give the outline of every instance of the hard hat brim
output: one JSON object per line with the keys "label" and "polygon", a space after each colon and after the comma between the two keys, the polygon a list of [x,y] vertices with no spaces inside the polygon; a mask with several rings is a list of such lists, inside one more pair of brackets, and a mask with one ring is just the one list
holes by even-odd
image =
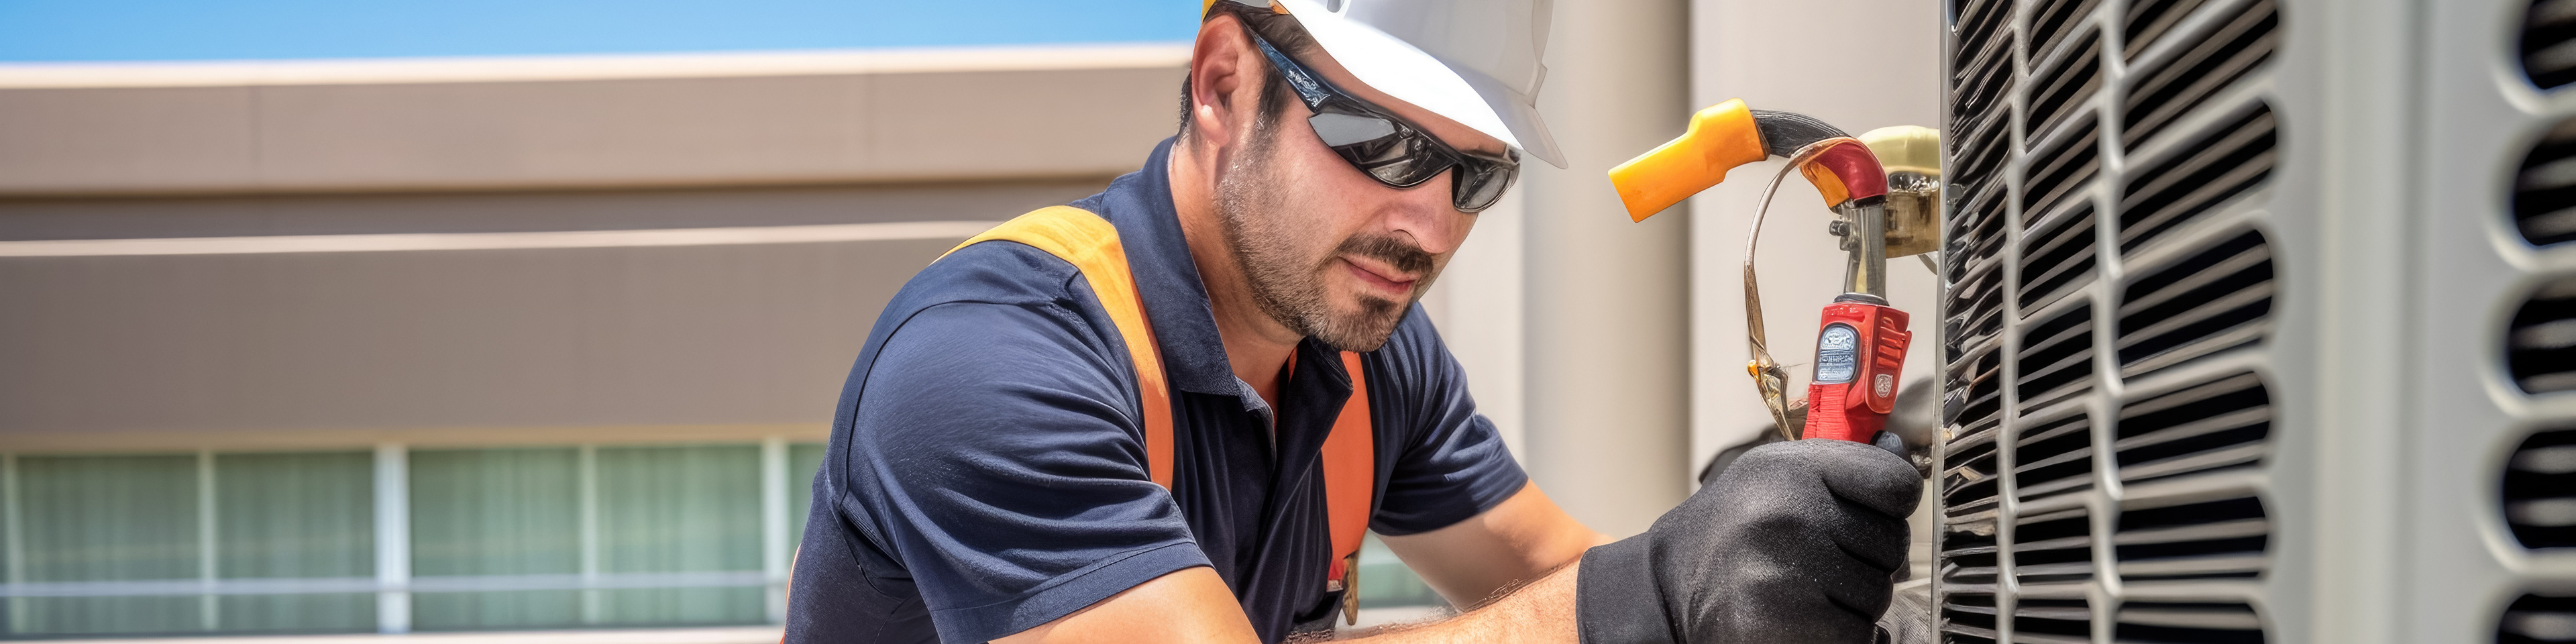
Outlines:
{"label": "hard hat brim", "polygon": [[1364,84],[1397,99],[1448,118],[1557,167],[1568,166],[1535,107],[1535,97],[1512,91],[1502,82],[1462,66],[1450,64],[1397,37],[1324,8],[1311,0],[1275,0],[1278,6],[1287,9],[1326,52]]}

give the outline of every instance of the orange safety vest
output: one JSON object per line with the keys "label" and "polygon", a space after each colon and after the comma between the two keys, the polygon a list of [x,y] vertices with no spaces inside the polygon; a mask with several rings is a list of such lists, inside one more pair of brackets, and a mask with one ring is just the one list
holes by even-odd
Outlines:
{"label": "orange safety vest", "polygon": [[[1174,423],[1170,395],[1162,360],[1116,228],[1105,218],[1072,206],[1054,206],[1027,213],[964,241],[948,253],[985,241],[1011,241],[1034,247],[1070,263],[1079,270],[1117,328],[1133,362],[1142,401],[1148,476],[1157,485],[1171,487],[1174,457]],[[1352,392],[1321,448],[1333,558],[1327,581],[1343,587],[1346,619],[1356,621],[1355,561],[1368,523],[1375,479],[1373,427],[1359,353],[1343,351],[1340,358],[1352,382]]]}

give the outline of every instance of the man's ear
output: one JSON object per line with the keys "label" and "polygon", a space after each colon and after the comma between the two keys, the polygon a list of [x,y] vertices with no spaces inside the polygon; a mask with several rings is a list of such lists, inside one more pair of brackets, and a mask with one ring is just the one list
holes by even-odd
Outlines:
{"label": "man's ear", "polygon": [[1203,22],[1194,45],[1189,72],[1191,111],[1188,117],[1193,137],[1204,137],[1204,142],[1220,145],[1230,142],[1238,129],[1249,123],[1250,110],[1257,109],[1263,67],[1253,60],[1258,54],[1238,17],[1221,14]]}

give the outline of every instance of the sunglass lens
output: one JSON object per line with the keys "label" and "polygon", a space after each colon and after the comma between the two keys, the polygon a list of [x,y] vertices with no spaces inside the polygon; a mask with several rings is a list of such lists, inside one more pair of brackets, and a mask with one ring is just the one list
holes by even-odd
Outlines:
{"label": "sunglass lens", "polygon": [[1427,160],[1417,155],[1406,155],[1379,162],[1374,165],[1363,166],[1368,173],[1381,182],[1396,187],[1409,187],[1420,184],[1428,174],[1422,170]]}
{"label": "sunglass lens", "polygon": [[1461,212],[1479,212],[1491,207],[1507,189],[1515,173],[1511,170],[1487,163],[1470,163],[1460,165],[1456,184],[1453,188],[1453,203]]}
{"label": "sunglass lens", "polygon": [[1394,123],[1381,118],[1336,112],[1321,112],[1308,118],[1310,126],[1326,146],[1338,147],[1362,144],[1394,135],[1397,130]]}
{"label": "sunglass lens", "polygon": [[1424,135],[1383,117],[1328,108],[1307,119],[1319,138],[1343,158],[1381,182],[1394,187],[1408,187],[1416,185],[1448,167],[1421,139]]}

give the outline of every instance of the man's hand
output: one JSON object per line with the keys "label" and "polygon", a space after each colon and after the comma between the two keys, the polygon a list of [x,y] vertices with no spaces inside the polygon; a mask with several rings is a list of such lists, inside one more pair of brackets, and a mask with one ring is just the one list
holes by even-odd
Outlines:
{"label": "man's hand", "polygon": [[1906,518],[1917,504],[1922,483],[1915,469],[1900,457],[1878,447],[1845,441],[1809,440],[1765,445],[1743,454],[1713,482],[1661,518],[1646,533],[1591,550],[1583,557],[1576,600],[1583,644],[1663,644],[1725,642],[1861,644],[1871,640],[1875,622],[1889,605],[1893,573],[1903,565],[1909,538]]}

